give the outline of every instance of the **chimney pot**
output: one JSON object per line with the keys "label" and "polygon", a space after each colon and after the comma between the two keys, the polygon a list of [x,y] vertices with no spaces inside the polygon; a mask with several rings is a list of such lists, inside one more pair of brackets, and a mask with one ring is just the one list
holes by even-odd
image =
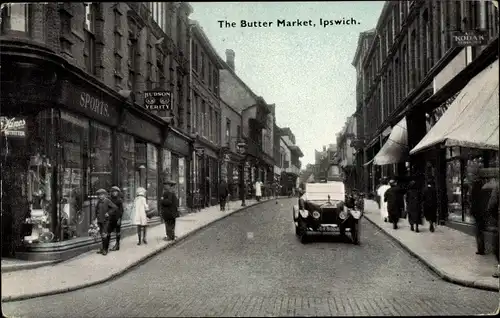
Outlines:
{"label": "chimney pot", "polygon": [[230,68],[234,71],[235,69],[234,61],[235,57],[235,52],[231,49],[226,49],[226,62]]}

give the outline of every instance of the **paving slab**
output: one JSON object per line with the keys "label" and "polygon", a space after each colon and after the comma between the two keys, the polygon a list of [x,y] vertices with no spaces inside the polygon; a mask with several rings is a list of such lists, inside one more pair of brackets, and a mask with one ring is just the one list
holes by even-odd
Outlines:
{"label": "paving slab", "polygon": [[[121,240],[121,247],[120,251],[111,252],[104,256],[93,251],[82,254],[69,260],[52,265],[19,271],[2,272],[2,302],[20,300],[56,294],[72,291],[102,283],[117,277],[134,267],[194,233],[213,223],[234,213],[259,203],[254,200],[246,200],[246,207],[242,207],[236,202],[231,202],[229,210],[221,212],[218,206],[213,206],[194,213],[184,215],[177,219],[176,230],[177,239],[172,242],[164,242],[165,232],[164,224],[154,226],[147,228],[148,245],[137,246],[137,237],[133,235],[125,237]],[[261,203],[277,199],[261,200]]]}
{"label": "paving slab", "polygon": [[412,232],[407,219],[402,219],[398,225],[398,229],[393,229],[392,224],[383,222],[376,202],[369,200],[365,200],[365,218],[398,243],[410,253],[424,263],[444,280],[464,286],[493,291],[499,291],[499,279],[492,276],[499,264],[493,254],[481,255],[476,255],[476,242],[473,236],[445,226],[435,226],[435,232],[430,232],[428,223],[419,227],[420,233]]}

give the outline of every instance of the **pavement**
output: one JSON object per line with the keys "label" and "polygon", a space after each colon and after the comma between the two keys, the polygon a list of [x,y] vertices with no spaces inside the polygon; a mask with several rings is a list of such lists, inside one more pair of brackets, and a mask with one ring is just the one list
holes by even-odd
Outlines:
{"label": "pavement", "polygon": [[[498,312],[499,293],[460,286],[444,281],[366,219],[361,220],[361,246],[353,245],[348,238],[338,236],[318,238],[308,244],[302,244],[295,236],[291,210],[296,199],[284,199],[277,202],[267,202],[232,215],[207,227],[115,279],[95,286],[66,293],[1,304],[5,316],[28,317],[67,317],[69,313],[76,317],[210,317],[355,316],[476,315]],[[128,244],[121,253],[131,253],[144,247]]]}
{"label": "pavement", "polygon": [[473,236],[445,226],[435,226],[435,232],[429,232],[429,223],[419,226],[420,233],[412,232],[407,220],[403,219],[399,222],[397,231],[393,229],[391,223],[383,222],[378,206],[375,201],[365,200],[365,218],[393,239],[411,254],[424,263],[444,280],[465,286],[494,291],[499,291],[499,279],[492,277],[499,263],[493,254],[481,255],[476,255],[476,242]]}
{"label": "pavement", "polygon": [[[233,213],[242,210],[241,201],[232,201],[228,204],[229,209],[224,212],[220,211],[219,206],[214,206],[204,209],[199,212],[183,215],[177,219],[176,228],[177,241],[171,242],[164,242],[165,232],[164,223],[147,228],[148,245],[137,246],[137,237],[133,235],[122,238],[120,251],[108,253],[107,257],[92,251],[81,254],[69,260],[51,265],[51,262],[18,262],[11,260],[2,260],[2,267],[14,267],[25,270],[13,270],[2,271],[2,302],[32,298],[66,292],[92,286],[114,278],[120,275],[197,231]],[[256,204],[263,204],[253,200],[246,200],[247,208]],[[115,243],[111,242],[111,246]]]}

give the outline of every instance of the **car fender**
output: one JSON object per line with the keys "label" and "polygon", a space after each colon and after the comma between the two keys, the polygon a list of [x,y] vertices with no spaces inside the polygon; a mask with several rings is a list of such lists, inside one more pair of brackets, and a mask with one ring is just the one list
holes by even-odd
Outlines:
{"label": "car fender", "polygon": [[307,210],[299,210],[300,217],[304,218],[304,219],[308,217],[309,213]]}
{"label": "car fender", "polygon": [[299,215],[299,207],[298,205],[294,205],[293,208],[293,216],[295,222],[298,219]]}
{"label": "car fender", "polygon": [[362,212],[358,210],[349,210],[349,212],[354,219],[359,220],[361,218],[362,214]]}

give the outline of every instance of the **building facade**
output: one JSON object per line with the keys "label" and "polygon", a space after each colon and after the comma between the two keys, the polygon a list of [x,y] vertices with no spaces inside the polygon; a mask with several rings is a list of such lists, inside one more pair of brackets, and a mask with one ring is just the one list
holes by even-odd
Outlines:
{"label": "building facade", "polygon": [[190,79],[191,97],[191,133],[194,139],[194,145],[193,176],[192,180],[194,193],[196,194],[196,206],[204,208],[218,203],[218,187],[220,179],[220,169],[222,165],[221,148],[221,105],[219,93],[219,70],[223,68],[223,63],[200,26],[196,21],[190,21],[191,75]]}
{"label": "building facade", "polygon": [[337,136],[337,154],[339,162],[340,172],[344,181],[347,190],[351,190],[355,189],[358,182],[357,177],[356,171],[354,163],[356,151],[352,144],[356,139],[356,117],[352,116],[347,118],[345,125],[342,130]]}
{"label": "building facade", "polygon": [[237,145],[242,143],[242,121],[241,114],[227,104],[223,101],[221,101],[222,126],[223,128],[221,132],[222,150],[222,158],[221,177],[226,179],[229,186],[231,198],[235,200],[240,198],[241,183],[240,180],[242,172],[241,164],[242,156]]}
{"label": "building facade", "polygon": [[[480,143],[475,143],[473,147],[459,147],[460,156],[451,155],[453,148],[433,147],[410,155],[410,151],[431,131],[433,126],[452,104],[460,102],[454,100],[468,82],[498,58],[498,9],[492,1],[428,1],[386,2],[380,17],[368,50],[358,46],[358,52],[367,52],[361,61],[357,52],[355,61],[363,82],[362,88],[358,88],[358,94],[362,95],[362,105],[358,105],[356,116],[363,119],[363,126],[357,131],[363,142],[366,191],[374,191],[380,176],[392,176],[405,182],[410,178],[435,182],[438,187],[440,207],[439,212],[441,221],[453,221],[468,222],[470,202],[465,189],[469,186],[464,174],[452,176],[450,171],[465,171],[468,162],[482,161],[482,166],[490,166],[498,161],[496,152],[481,148]],[[460,45],[454,39],[453,32],[475,32],[481,29],[486,39],[481,45]],[[359,43],[367,43],[366,35],[361,35]]]}
{"label": "building facade", "polygon": [[259,179],[263,182],[268,184],[272,183],[274,174],[274,156],[273,135],[275,106],[267,104],[263,98],[258,96],[236,75],[234,65],[235,53],[231,50],[226,50],[226,67],[220,71],[220,92],[221,100],[241,115],[241,134],[245,147],[243,160],[244,162],[243,180],[246,196],[251,197],[253,194],[254,183]]}
{"label": "building facade", "polygon": [[[96,202],[96,191],[101,188],[109,190],[115,184],[122,189],[125,205],[123,228],[131,226],[133,201],[137,187],[146,187],[149,204],[156,209],[164,178],[173,178],[177,182],[181,208],[187,205],[187,184],[192,140],[184,131],[187,127],[186,91],[187,43],[186,36],[187,16],[193,11],[187,3],[167,4],[166,20],[153,20],[151,11],[145,3],[72,3],[20,4],[3,5],[0,42],[2,67],[1,79],[2,89],[1,97],[2,137],[5,142],[2,146],[2,201],[3,208],[2,255],[30,259],[51,259],[66,258],[91,248],[94,243],[88,232]],[[150,89],[164,90],[173,93],[172,108],[165,113],[154,113],[144,107],[144,91]],[[176,168],[168,159],[171,152],[177,154],[179,162]]]}
{"label": "building facade", "polygon": [[289,127],[280,128],[280,160],[281,164],[280,179],[280,183],[282,187],[282,195],[287,195],[291,193],[295,193],[295,189],[297,188],[298,180],[300,173],[301,165],[300,158],[304,156],[301,150],[296,144],[295,136]]}

